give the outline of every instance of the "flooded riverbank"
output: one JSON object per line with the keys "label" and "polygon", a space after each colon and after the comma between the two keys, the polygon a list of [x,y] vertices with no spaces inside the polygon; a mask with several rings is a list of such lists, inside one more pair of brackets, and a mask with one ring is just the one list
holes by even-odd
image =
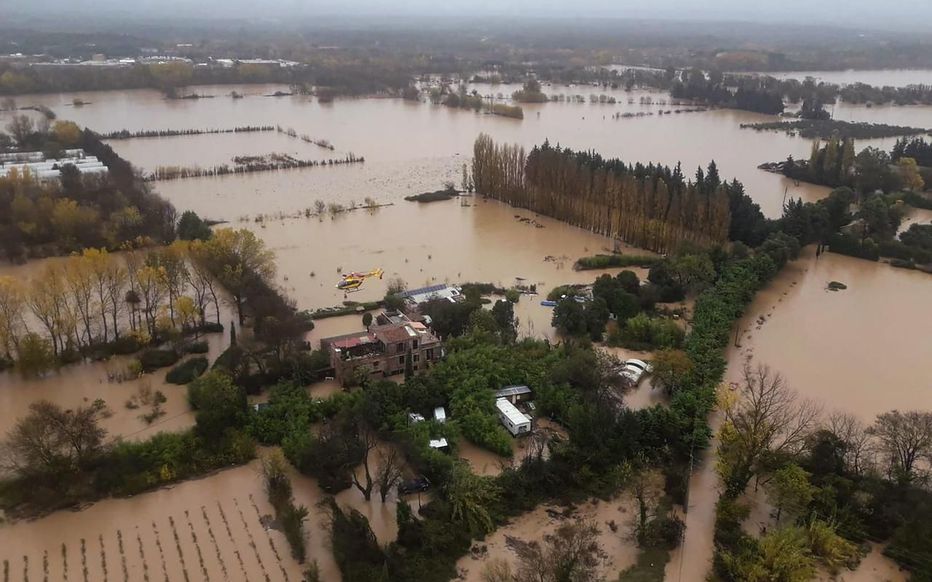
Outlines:
{"label": "flooded riverbank", "polygon": [[[891,410],[932,410],[929,380],[932,375],[932,345],[927,335],[932,323],[932,311],[926,307],[931,281],[927,274],[831,253],[815,257],[814,248],[808,247],[756,296],[739,323],[739,347],[729,346],[725,383],[741,382],[744,363],[765,364],[784,375],[789,385],[802,396],[823,404],[826,411],[850,412],[869,424],[877,414]],[[715,468],[716,440],[711,447],[697,460],[689,488],[689,507],[685,519],[687,526],[684,544],[676,550],[666,571],[668,581],[703,582],[711,566],[715,505],[722,487]],[[896,566],[880,555],[872,555],[856,573],[844,572],[844,580],[874,580],[872,572],[896,572]],[[843,281],[849,288],[835,292],[825,289],[828,281]],[[715,411],[709,420],[714,431],[721,427],[721,414]],[[893,580],[902,579],[890,574],[883,574]]]}

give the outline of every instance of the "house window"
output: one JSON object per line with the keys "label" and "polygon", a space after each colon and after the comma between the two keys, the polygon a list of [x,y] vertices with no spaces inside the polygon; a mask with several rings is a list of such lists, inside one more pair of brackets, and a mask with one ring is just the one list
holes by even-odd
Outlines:
{"label": "house window", "polygon": [[400,365],[404,365],[405,356],[401,356],[398,358],[398,362]]}
{"label": "house window", "polygon": [[402,341],[401,343],[398,343],[396,347],[396,352],[401,353],[399,352],[403,352],[405,349],[405,345]]}
{"label": "house window", "polygon": [[416,340],[413,340],[413,349],[417,349],[418,347],[418,340],[414,339]]}
{"label": "house window", "polygon": [[413,355],[413,362],[415,362],[415,363],[419,361],[419,356],[420,355],[417,354]]}
{"label": "house window", "polygon": [[429,360],[433,360],[433,349],[430,349],[426,350],[426,359]]}

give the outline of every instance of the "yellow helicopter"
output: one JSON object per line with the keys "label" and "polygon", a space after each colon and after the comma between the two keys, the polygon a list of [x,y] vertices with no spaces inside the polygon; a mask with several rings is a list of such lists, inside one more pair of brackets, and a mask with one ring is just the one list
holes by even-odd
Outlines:
{"label": "yellow helicopter", "polygon": [[367,278],[374,277],[382,279],[384,272],[381,267],[367,272],[353,272],[342,275],[341,280],[337,283],[336,288],[346,293],[358,291],[361,287]]}

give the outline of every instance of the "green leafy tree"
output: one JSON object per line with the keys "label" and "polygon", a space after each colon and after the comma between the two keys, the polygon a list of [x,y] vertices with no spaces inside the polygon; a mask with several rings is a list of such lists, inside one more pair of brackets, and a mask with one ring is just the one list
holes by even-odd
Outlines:
{"label": "green leafy tree", "polygon": [[776,520],[778,525],[784,511],[796,514],[801,513],[812,500],[816,489],[809,481],[810,474],[797,465],[790,463],[776,471],[768,484],[769,495],[774,506],[777,510]]}
{"label": "green leafy tree", "polygon": [[693,293],[699,292],[713,282],[717,276],[710,257],[707,253],[691,253],[676,256],[670,260],[669,273],[679,287]]}
{"label": "green leafy tree", "polygon": [[334,558],[341,571],[343,582],[388,582],[388,577],[385,566],[386,557],[365,516],[356,510],[351,508],[346,514],[331,497],[327,502],[331,515],[330,534]]}
{"label": "green leafy tree", "polygon": [[514,303],[508,300],[499,300],[493,306],[491,311],[503,341],[507,343],[513,342],[517,336],[517,322],[514,313]]}
{"label": "green leafy tree", "polygon": [[188,389],[189,402],[196,412],[196,431],[209,440],[219,439],[228,429],[242,426],[247,417],[247,399],[243,389],[233,384],[231,377],[226,372],[219,370],[212,370],[189,384]]}
{"label": "green leafy tree", "polygon": [[655,386],[659,385],[671,394],[676,393],[682,386],[686,384],[695,367],[694,363],[684,351],[673,349],[663,349],[656,353],[652,362],[652,370]]}
{"label": "green leafy tree", "polygon": [[892,172],[890,168],[891,161],[888,153],[877,148],[867,147],[858,154],[855,159],[856,170],[855,175],[855,182],[859,191],[863,194],[871,193],[877,190],[885,191],[894,187],[894,182]]}
{"label": "green leafy tree", "polygon": [[552,319],[552,325],[564,335],[573,336],[581,336],[587,333],[588,327],[588,323],[586,319],[585,309],[582,304],[576,301],[575,297],[571,296],[567,296],[559,301],[554,308]]}
{"label": "green leafy tree", "polygon": [[801,528],[793,526],[775,530],[762,538],[759,543],[759,556],[747,571],[747,577],[743,579],[749,582],[803,582],[811,580],[815,573],[815,562],[809,549],[807,536]]}
{"label": "green leafy tree", "polygon": [[189,210],[182,213],[178,223],[177,230],[178,238],[189,241],[194,240],[206,241],[211,237],[212,233],[209,225],[204,221],[194,212]]}
{"label": "green leafy tree", "polygon": [[55,367],[57,361],[50,342],[35,333],[28,333],[19,341],[17,367],[21,374],[27,377],[35,377],[40,376]]}
{"label": "green leafy tree", "polygon": [[465,463],[457,463],[449,481],[444,490],[444,494],[451,506],[452,516],[453,521],[467,526],[471,531],[479,533],[489,533],[495,528],[490,509],[500,497],[500,489],[493,479],[486,477],[475,475]]}

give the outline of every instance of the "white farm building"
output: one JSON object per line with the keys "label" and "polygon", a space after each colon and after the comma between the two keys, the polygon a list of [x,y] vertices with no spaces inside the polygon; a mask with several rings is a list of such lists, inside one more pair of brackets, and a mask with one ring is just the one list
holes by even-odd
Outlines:
{"label": "white farm building", "polygon": [[69,164],[73,165],[83,174],[104,174],[108,171],[107,167],[94,156],[86,155],[83,149],[69,149],[64,151],[60,159],[47,159],[42,152],[30,152],[4,153],[0,154],[0,178],[6,177],[14,170],[21,175],[26,172],[40,181],[56,180],[60,178],[61,168]]}

